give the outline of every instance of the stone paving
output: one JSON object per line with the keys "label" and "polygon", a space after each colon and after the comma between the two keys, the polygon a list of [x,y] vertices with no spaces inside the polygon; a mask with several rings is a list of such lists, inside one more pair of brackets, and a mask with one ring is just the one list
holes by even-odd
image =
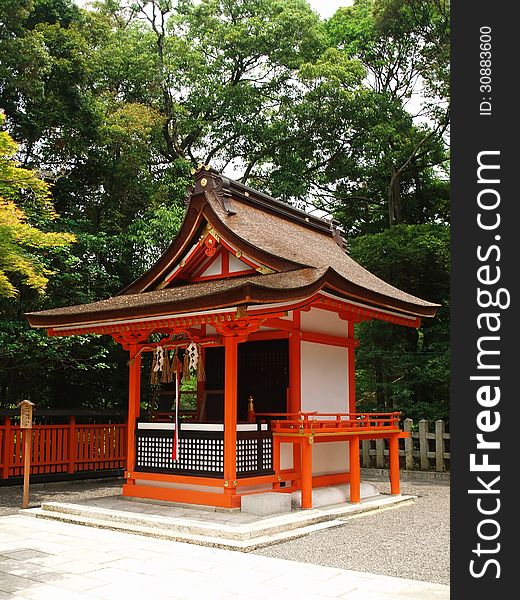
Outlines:
{"label": "stone paving", "polygon": [[99,599],[112,600],[141,598],[191,600],[225,600],[277,598],[305,600],[449,600],[448,586],[301,563],[251,554],[144,537],[130,534],[32,518],[21,513],[0,518],[0,599],[65,600],[86,600]]}

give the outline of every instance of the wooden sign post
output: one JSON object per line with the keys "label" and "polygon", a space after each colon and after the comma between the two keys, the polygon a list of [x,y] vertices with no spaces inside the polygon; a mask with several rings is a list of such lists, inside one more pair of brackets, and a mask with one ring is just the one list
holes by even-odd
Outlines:
{"label": "wooden sign post", "polygon": [[33,416],[33,410],[34,404],[28,400],[23,400],[17,405],[20,409],[20,429],[23,430],[24,448],[23,452],[24,458],[23,498],[22,507],[24,509],[28,508],[29,504],[29,487],[31,460],[31,445]]}

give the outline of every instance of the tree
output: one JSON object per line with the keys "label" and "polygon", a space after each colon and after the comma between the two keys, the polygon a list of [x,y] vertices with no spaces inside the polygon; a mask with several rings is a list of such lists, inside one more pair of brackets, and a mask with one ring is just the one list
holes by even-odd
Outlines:
{"label": "tree", "polygon": [[[51,271],[45,267],[38,254],[42,251],[69,246],[75,239],[72,234],[55,232],[44,232],[29,221],[44,225],[57,218],[50,200],[50,187],[31,170],[20,168],[14,158],[18,147],[7,131],[0,131],[0,297],[15,298],[18,294],[19,282],[41,293],[45,291]],[[0,128],[5,117],[0,112]]]}
{"label": "tree", "polygon": [[[447,306],[447,288],[433,296],[419,268],[403,267],[424,256],[437,261],[436,245],[449,220],[447,131],[449,122],[449,10],[445,0],[359,0],[322,22],[304,0],[99,0],[92,9],[78,8],[72,0],[7,0],[0,5],[0,104],[9,116],[8,127],[19,144],[18,157],[25,169],[36,168],[53,187],[53,202],[61,217],[40,226],[31,213],[28,223],[50,233],[50,229],[71,231],[78,242],[38,257],[44,268],[55,272],[43,297],[22,286],[17,301],[0,302],[5,318],[0,324],[0,337],[4,350],[0,381],[3,403],[16,401],[36,380],[45,402],[67,403],[73,385],[82,390],[73,399],[83,404],[124,405],[124,356],[108,338],[94,338],[88,345],[81,339],[48,339],[27,328],[22,312],[98,300],[114,294],[150,266],[175,234],[185,211],[183,201],[193,168],[206,163],[295,205],[320,208],[340,220],[354,257],[390,282]],[[441,406],[447,353],[446,313],[443,309],[437,328],[426,322],[418,333],[378,325],[360,328],[361,396],[369,402],[369,384],[377,391],[379,405],[414,407],[412,401]],[[392,248],[408,278],[402,281],[397,270],[388,269],[385,251]],[[447,276],[448,263],[440,261],[436,270],[439,280]],[[404,378],[391,365],[396,358],[407,366]],[[28,373],[26,356],[34,353],[38,364]],[[386,353],[367,355],[380,344]],[[414,103],[419,88],[422,101]],[[50,372],[63,373],[58,381]]]}
{"label": "tree", "polygon": [[351,253],[354,258],[375,274],[413,294],[425,297],[441,306],[435,319],[425,319],[420,329],[411,329],[375,321],[362,324],[358,332],[361,342],[356,352],[356,362],[358,377],[358,399],[362,409],[383,411],[399,410],[411,418],[449,419],[449,384],[450,362],[449,335],[449,277],[450,243],[448,226],[440,224],[425,224],[420,225],[399,225],[380,234],[361,236],[351,241]]}

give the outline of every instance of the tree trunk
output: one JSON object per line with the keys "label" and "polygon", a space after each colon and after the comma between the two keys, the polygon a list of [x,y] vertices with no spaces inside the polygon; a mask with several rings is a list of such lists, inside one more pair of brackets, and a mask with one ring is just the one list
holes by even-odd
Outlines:
{"label": "tree trunk", "polygon": [[389,226],[391,227],[402,222],[400,178],[400,172],[393,171],[391,179],[388,188],[388,198],[389,220]]}

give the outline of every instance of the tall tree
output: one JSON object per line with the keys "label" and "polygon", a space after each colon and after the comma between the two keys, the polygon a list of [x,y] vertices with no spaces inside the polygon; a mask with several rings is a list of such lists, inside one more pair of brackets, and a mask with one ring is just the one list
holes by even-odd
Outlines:
{"label": "tall tree", "polygon": [[46,288],[51,271],[46,267],[38,255],[43,251],[66,247],[75,240],[72,234],[40,230],[34,223],[38,223],[44,226],[57,217],[50,199],[50,188],[35,172],[20,167],[14,158],[18,147],[9,134],[2,130],[4,116],[0,111],[0,297],[14,298],[18,296],[20,283],[42,293]]}

